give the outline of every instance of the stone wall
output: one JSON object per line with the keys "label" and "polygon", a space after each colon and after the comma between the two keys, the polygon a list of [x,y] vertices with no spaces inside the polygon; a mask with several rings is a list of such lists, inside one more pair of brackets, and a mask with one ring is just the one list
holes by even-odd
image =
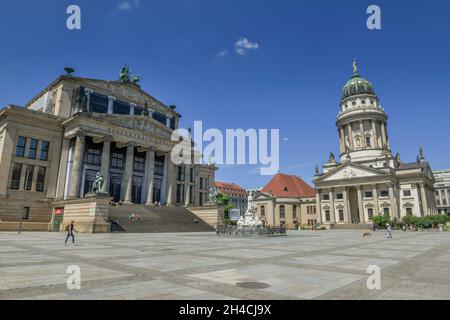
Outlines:
{"label": "stone wall", "polygon": [[223,206],[213,205],[204,205],[206,206],[198,207],[194,207],[186,208],[198,217],[216,229],[218,225],[223,225],[224,223],[224,208]]}

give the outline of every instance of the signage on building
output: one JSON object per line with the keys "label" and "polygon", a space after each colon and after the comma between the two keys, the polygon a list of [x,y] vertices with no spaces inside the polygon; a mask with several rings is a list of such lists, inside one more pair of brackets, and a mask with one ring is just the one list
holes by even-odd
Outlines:
{"label": "signage on building", "polygon": [[229,212],[229,217],[230,221],[234,221],[236,222],[240,220],[241,216],[241,214],[240,209],[230,209]]}
{"label": "signage on building", "polygon": [[64,209],[62,208],[56,208],[55,211],[55,215],[62,215],[64,213]]}

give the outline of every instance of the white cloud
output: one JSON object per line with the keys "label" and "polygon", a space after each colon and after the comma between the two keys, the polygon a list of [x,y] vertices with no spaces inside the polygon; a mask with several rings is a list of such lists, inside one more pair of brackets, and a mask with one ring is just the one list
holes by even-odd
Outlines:
{"label": "white cloud", "polygon": [[256,50],[260,48],[259,44],[257,42],[253,42],[244,37],[240,37],[235,43],[235,50],[238,55],[245,55],[248,51],[252,50]]}
{"label": "white cloud", "polygon": [[125,0],[127,1],[123,1],[118,4],[118,8],[121,10],[128,11],[132,9],[133,7],[137,7],[136,8],[140,6],[140,0],[136,0],[130,1],[132,0]]}
{"label": "white cloud", "polygon": [[224,57],[228,56],[228,50],[224,49],[220,51],[218,55],[220,57]]}
{"label": "white cloud", "polygon": [[283,141],[287,142],[288,140],[289,142],[289,138],[285,137],[284,136]]}

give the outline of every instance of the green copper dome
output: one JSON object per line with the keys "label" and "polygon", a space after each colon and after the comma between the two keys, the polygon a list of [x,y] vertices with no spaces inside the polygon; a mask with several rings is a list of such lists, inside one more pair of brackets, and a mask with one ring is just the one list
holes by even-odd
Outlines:
{"label": "green copper dome", "polygon": [[343,92],[342,99],[345,99],[351,96],[363,94],[375,95],[374,89],[372,83],[356,74],[345,84],[343,88]]}

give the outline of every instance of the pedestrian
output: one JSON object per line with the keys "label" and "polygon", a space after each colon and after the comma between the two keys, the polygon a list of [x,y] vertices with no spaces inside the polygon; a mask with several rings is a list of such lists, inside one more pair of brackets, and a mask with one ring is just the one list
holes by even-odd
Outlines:
{"label": "pedestrian", "polygon": [[392,239],[392,228],[389,223],[386,224],[387,228],[388,235],[387,237],[388,239]]}
{"label": "pedestrian", "polygon": [[70,237],[72,238],[72,242],[74,246],[75,245],[75,241],[73,231],[74,233],[74,231],[78,233],[78,232],[74,227],[74,225],[75,221],[72,221],[71,224],[66,227],[67,235],[65,242],[65,246],[67,246],[67,242]]}

